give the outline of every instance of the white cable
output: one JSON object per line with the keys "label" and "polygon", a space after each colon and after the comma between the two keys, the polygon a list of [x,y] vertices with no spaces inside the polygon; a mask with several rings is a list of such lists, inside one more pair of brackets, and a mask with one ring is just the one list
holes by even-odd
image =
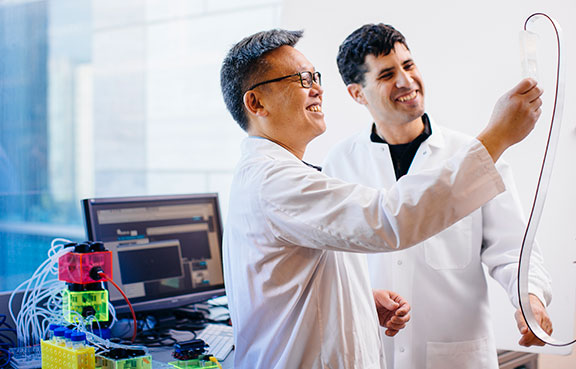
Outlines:
{"label": "white cable", "polygon": [[112,319],[110,323],[109,328],[112,328],[115,324],[117,321],[116,313],[113,304],[109,303],[108,305],[109,311],[109,315]]}
{"label": "white cable", "polygon": [[[52,241],[50,249],[48,251],[48,259],[43,262],[36,270],[30,278],[19,285],[12,293],[9,300],[9,311],[12,318],[16,324],[17,336],[19,346],[30,346],[39,343],[40,339],[44,336],[46,332],[45,325],[41,322],[46,319],[52,320],[58,313],[54,307],[50,309],[41,307],[40,304],[43,300],[54,301],[54,296],[61,292],[64,288],[65,284],[57,280],[57,276],[58,272],[57,265],[59,257],[73,250],[70,248],[64,248],[64,245],[72,241],[61,239],[56,239]],[[13,301],[16,294],[23,289],[23,296],[18,316],[16,317],[13,310]]]}

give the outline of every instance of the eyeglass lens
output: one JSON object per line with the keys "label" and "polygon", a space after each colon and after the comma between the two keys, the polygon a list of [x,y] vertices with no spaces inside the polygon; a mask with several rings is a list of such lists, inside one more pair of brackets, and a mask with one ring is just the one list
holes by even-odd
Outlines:
{"label": "eyeglass lens", "polygon": [[302,86],[306,88],[310,88],[312,86],[313,82],[315,82],[319,85],[321,85],[321,77],[319,72],[315,72],[313,73],[306,71],[300,74],[301,78]]}

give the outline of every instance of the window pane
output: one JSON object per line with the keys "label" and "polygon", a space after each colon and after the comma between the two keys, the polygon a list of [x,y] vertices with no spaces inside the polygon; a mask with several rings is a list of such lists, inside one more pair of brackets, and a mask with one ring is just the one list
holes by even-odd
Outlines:
{"label": "window pane", "polygon": [[0,159],[0,291],[13,289],[30,275],[46,258],[51,240],[58,236],[79,242],[85,238],[80,207],[81,198],[97,197],[207,192],[218,192],[225,215],[232,169],[237,160],[239,144],[244,134],[231,119],[223,104],[219,86],[219,68],[228,48],[241,37],[265,29],[275,28],[279,25],[280,1],[247,0],[226,6],[223,2],[183,0],[158,1],[152,0],[82,0],[12,1],[0,2]]}

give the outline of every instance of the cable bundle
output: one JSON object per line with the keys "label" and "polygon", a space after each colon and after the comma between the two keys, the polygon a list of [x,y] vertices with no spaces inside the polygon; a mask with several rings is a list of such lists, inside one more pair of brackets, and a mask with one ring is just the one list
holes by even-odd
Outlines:
{"label": "cable bundle", "polygon": [[[23,347],[37,345],[47,334],[49,322],[56,323],[63,323],[62,310],[62,293],[66,287],[65,283],[58,280],[58,258],[72,250],[64,246],[72,241],[57,238],[52,241],[48,254],[48,259],[39,266],[30,279],[26,280],[16,288],[10,296],[9,305],[9,312],[16,326],[18,346]],[[13,309],[13,301],[16,294],[23,291],[24,292],[18,315],[16,318]]]}

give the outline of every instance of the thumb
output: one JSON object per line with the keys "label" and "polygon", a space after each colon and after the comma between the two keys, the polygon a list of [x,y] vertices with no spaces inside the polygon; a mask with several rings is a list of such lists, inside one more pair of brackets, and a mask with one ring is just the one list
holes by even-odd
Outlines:
{"label": "thumb", "polygon": [[388,295],[378,294],[376,298],[377,298],[379,304],[383,307],[391,311],[395,310],[396,309],[400,306],[400,304],[396,302]]}

